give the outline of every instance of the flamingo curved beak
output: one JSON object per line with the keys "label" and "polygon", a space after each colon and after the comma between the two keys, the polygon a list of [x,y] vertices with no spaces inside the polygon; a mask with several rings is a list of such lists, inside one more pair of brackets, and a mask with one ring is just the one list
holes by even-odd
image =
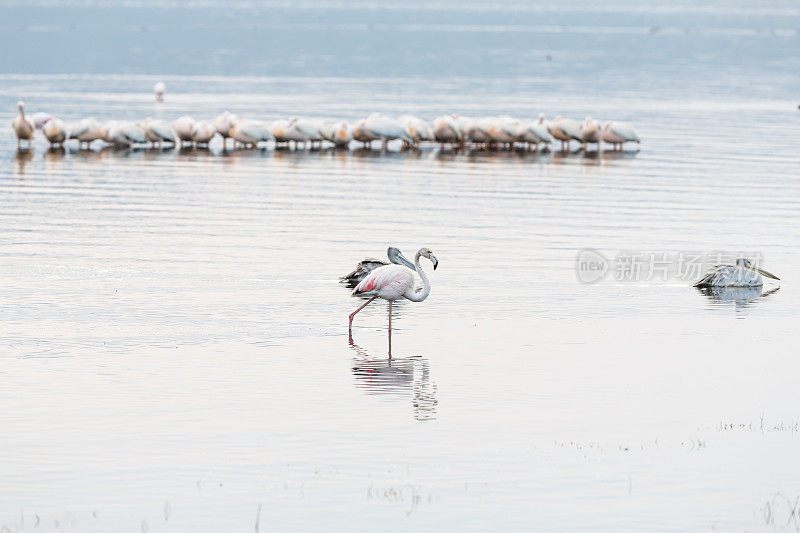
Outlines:
{"label": "flamingo curved beak", "polygon": [[432,252],[430,255],[429,253],[429,258],[431,261],[433,265],[433,270],[436,270],[438,266],[438,260],[434,254]]}

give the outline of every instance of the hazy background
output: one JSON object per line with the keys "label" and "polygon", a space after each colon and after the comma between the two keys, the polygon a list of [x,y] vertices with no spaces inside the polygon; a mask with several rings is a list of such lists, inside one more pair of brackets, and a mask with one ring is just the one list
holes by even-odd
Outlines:
{"label": "hazy background", "polygon": [[[535,4],[471,2],[253,2],[0,2],[0,246],[0,526],[12,531],[237,531],[424,530],[770,531],[797,528],[797,374],[800,255],[798,64],[800,10],[794,2],[581,2]],[[433,118],[443,112],[630,120],[644,140],[638,152],[508,154],[471,152],[274,151],[122,150],[49,150],[40,136],[30,151],[18,151],[9,125],[18,99],[63,118],[211,117],[227,109],[245,117],[269,120],[294,114],[351,120],[376,111]],[[622,251],[684,252],[755,251],[782,281],[777,293],[718,298],[701,294],[685,279],[578,283],[574,258],[585,247],[613,256]],[[365,256],[381,256],[390,244],[410,254],[429,245],[441,260],[428,301],[395,305],[394,360],[386,360],[386,304],[377,301],[357,316],[354,347],[347,343],[346,318],[359,304],[337,280]],[[160,79],[168,83],[166,102],[154,104],[151,86]]]}

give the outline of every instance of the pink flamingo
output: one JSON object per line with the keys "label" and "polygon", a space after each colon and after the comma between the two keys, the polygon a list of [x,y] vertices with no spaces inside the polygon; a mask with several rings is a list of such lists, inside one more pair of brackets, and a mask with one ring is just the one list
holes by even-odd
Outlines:
{"label": "pink flamingo", "polygon": [[352,344],[352,324],[355,315],[375,299],[379,297],[389,302],[389,318],[388,323],[389,345],[389,353],[391,357],[391,329],[392,307],[393,302],[403,297],[414,302],[424,301],[430,293],[431,285],[427,276],[420,266],[420,257],[427,257],[431,262],[435,271],[438,265],[438,260],[429,248],[423,247],[415,255],[415,268],[424,283],[423,288],[419,291],[415,291],[415,279],[411,270],[404,266],[393,264],[382,266],[371,271],[353,290],[352,295],[364,296],[373,296],[349,316],[349,339]]}

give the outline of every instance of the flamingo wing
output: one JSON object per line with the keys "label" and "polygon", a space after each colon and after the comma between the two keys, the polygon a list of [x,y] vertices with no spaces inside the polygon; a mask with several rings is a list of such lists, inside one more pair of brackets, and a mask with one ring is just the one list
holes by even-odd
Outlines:
{"label": "flamingo wing", "polygon": [[357,285],[353,291],[352,295],[380,295],[385,294],[392,296],[398,297],[414,286],[414,279],[411,270],[403,266],[391,264],[379,267],[373,270]]}

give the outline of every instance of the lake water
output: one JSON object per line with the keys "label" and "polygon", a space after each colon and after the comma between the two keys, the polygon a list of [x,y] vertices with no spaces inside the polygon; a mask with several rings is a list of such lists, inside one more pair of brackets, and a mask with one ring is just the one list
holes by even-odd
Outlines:
{"label": "lake water", "polygon": [[[794,3],[606,4],[367,3],[201,3],[194,5],[2,2],[0,77],[0,428],[0,527],[5,531],[485,531],[489,530],[750,531],[797,530],[800,426],[797,402],[800,242],[798,68],[800,11]],[[31,151],[18,152],[9,124],[19,99],[64,118],[211,117],[226,109],[251,118],[272,119],[292,115],[352,119],[377,111],[433,117],[444,112],[585,117],[631,121],[643,140],[640,150],[621,153],[455,153],[430,146],[418,152],[338,151],[181,151],[49,150],[40,137]],[[387,304],[375,301],[355,318],[354,345],[348,344],[347,317],[360,303],[337,280],[365,256],[381,257],[390,244],[412,254],[427,245],[439,259],[427,301],[395,305],[392,361],[387,358]],[[783,279],[754,294],[700,294],[680,261],[743,252]],[[587,248],[603,255],[612,268],[601,282],[579,282],[575,258]],[[166,102],[153,104],[152,84],[167,82]],[[633,257],[641,269],[637,280],[628,280],[623,267]]]}

